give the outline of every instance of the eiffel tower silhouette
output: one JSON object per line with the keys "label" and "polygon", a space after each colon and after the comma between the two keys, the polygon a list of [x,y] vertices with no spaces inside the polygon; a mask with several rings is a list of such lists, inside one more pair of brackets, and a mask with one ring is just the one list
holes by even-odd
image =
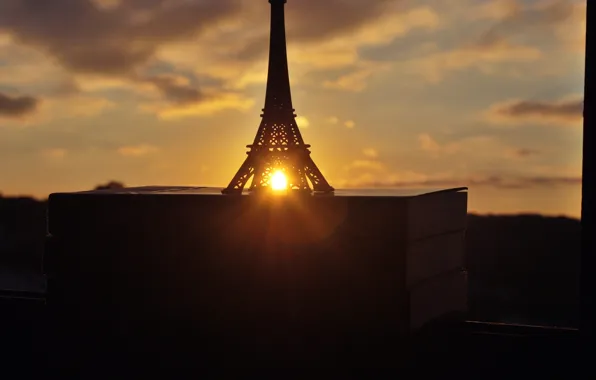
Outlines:
{"label": "eiffel tower silhouette", "polygon": [[[285,176],[288,190],[312,193],[332,193],[335,189],[330,186],[310,156],[310,145],[305,144],[296,122],[296,115],[292,105],[287,56],[284,7],[286,0],[269,0],[271,7],[271,24],[269,62],[265,106],[261,113],[262,120],[253,143],[249,146],[248,156],[228,186],[221,193],[226,194],[241,194],[248,181],[253,177],[249,191],[257,191],[270,189],[272,176],[280,172]],[[312,184],[312,190],[309,184],[309,180]]]}

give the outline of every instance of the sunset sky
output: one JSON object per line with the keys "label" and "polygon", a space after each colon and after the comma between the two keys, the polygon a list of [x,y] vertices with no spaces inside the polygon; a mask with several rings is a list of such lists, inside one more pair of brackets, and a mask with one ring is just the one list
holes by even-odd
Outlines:
{"label": "sunset sky", "polygon": [[[286,7],[288,50],[294,105],[305,141],[312,145],[313,158],[334,187],[470,187],[470,210],[481,212],[535,212],[576,216],[580,215],[582,98],[584,71],[585,1],[517,0],[288,0]],[[268,50],[270,4],[265,0],[0,0],[0,190],[4,195],[25,194],[44,197],[53,192],[83,190],[113,179],[132,185],[191,185],[226,186],[246,156],[245,146],[253,141],[264,99]]]}

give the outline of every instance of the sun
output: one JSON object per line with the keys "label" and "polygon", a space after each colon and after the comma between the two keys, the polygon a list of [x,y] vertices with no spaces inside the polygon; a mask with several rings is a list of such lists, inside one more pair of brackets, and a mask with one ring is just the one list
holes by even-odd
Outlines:
{"label": "sun", "polygon": [[285,175],[282,171],[276,171],[271,177],[271,182],[270,180],[272,190],[279,191],[286,190],[288,185],[287,183],[287,179]]}

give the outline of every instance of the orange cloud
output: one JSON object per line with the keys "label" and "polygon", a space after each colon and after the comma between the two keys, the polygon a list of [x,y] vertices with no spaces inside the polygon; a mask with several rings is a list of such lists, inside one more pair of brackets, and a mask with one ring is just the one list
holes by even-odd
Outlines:
{"label": "orange cloud", "polygon": [[424,134],[419,134],[418,139],[420,144],[420,148],[424,151],[431,152],[437,152],[441,150],[441,146],[428,134],[426,133]]}
{"label": "orange cloud", "polygon": [[455,141],[450,141],[443,143],[439,143],[434,137],[427,133],[418,135],[419,148],[427,155],[432,158],[449,158],[456,161],[461,160],[468,161],[470,156],[476,159],[486,159],[490,160],[507,158],[508,159],[517,159],[533,157],[539,154],[539,151],[529,148],[522,148],[512,147],[506,144],[497,138],[491,135],[466,137]]}
{"label": "orange cloud", "polygon": [[475,2],[470,4],[469,11],[466,15],[470,20],[504,20],[520,12],[521,6],[518,0],[493,0],[481,3]]}
{"label": "orange cloud", "polygon": [[384,170],[385,166],[381,161],[366,159],[368,160],[358,159],[360,160],[355,160],[347,166],[346,165],[346,170],[363,169],[377,171]]}
{"label": "orange cloud", "polygon": [[20,118],[28,115],[34,112],[38,109],[39,99],[31,96],[13,96],[6,94],[0,93],[0,118]]}
{"label": "orange cloud", "polygon": [[458,151],[462,148],[462,145],[466,143],[466,140],[459,142],[460,143],[454,142],[442,145],[437,142],[429,133],[419,134],[418,138],[420,149],[436,157],[442,154],[452,154]]}
{"label": "orange cloud", "polygon": [[331,116],[327,118],[326,121],[331,124],[337,124],[339,122],[339,118],[335,116]]}
{"label": "orange cloud", "polygon": [[371,148],[367,148],[362,151],[364,156],[370,158],[375,159],[379,157],[378,151],[375,149]]}
{"label": "orange cloud", "polygon": [[330,116],[325,119],[325,121],[330,124],[335,125],[336,125],[340,124],[349,129],[352,129],[356,127],[356,125],[355,121],[351,120],[342,120],[336,116]]}
{"label": "orange cloud", "polygon": [[123,156],[130,157],[140,157],[156,153],[160,150],[155,146],[144,144],[140,144],[142,145],[124,146],[117,149],[118,153]]}
{"label": "orange cloud", "polygon": [[484,176],[464,178],[430,178],[422,180],[401,180],[393,181],[381,180],[365,182],[359,182],[357,187],[383,188],[418,188],[416,187],[431,188],[468,187],[472,188],[476,187],[485,186],[506,189],[520,189],[559,186],[576,186],[582,184],[582,177],[538,176],[515,176],[509,177],[497,175],[491,176]]}
{"label": "orange cloud", "polygon": [[66,157],[68,153],[69,152],[65,149],[59,148],[53,148],[49,149],[46,149],[41,152],[42,156],[46,158],[56,160],[60,160]]}
{"label": "orange cloud", "polygon": [[106,11],[110,11],[114,10],[119,7],[122,3],[122,0],[90,0],[92,4],[98,8],[100,10]]}
{"label": "orange cloud", "polygon": [[[320,83],[325,87],[351,91],[361,91],[370,77],[381,70],[380,63],[365,63],[360,60],[358,51],[362,46],[379,45],[385,44],[416,29],[432,30],[438,28],[440,18],[430,7],[405,9],[400,2],[374,2],[342,4],[342,15],[333,14],[334,4],[318,4],[308,1],[287,5],[288,56],[292,70],[292,83],[297,83],[306,74],[312,71],[356,67],[354,71],[338,78],[330,78]],[[200,42],[175,42],[162,45],[157,51],[158,58],[199,74],[222,79],[229,89],[244,89],[247,85],[264,83],[266,78],[268,39],[268,28],[267,7],[257,2],[245,2],[244,17],[233,22],[227,21],[222,27],[205,32],[200,38]],[[320,26],[311,19],[323,13],[330,13],[331,18],[322,20]],[[313,6],[317,12],[312,13]]]}
{"label": "orange cloud", "polygon": [[380,181],[386,181],[391,182],[407,180],[412,181],[421,181],[427,179],[426,175],[408,170],[396,170],[389,165],[385,160],[381,159],[377,150],[373,148],[367,148],[362,151],[363,158],[359,158],[354,160],[343,168],[347,174],[346,178],[338,180],[337,186],[350,188],[365,187],[372,183],[376,183]]}
{"label": "orange cloud", "polygon": [[373,71],[364,69],[360,70],[357,70],[349,74],[340,77],[335,80],[328,80],[324,82],[324,87],[328,88],[344,90],[355,92],[363,91],[366,87],[368,78],[372,75]]}
{"label": "orange cloud", "polygon": [[13,121],[9,120],[7,125],[22,126],[28,126],[45,123],[56,120],[64,119],[83,118],[94,117],[115,106],[115,103],[105,98],[74,94],[76,95],[72,95],[40,98],[36,100],[35,112],[30,111],[23,114],[21,118],[14,119]]}
{"label": "orange cloud", "polygon": [[353,120],[348,120],[344,122],[345,127],[349,129],[351,129],[355,128],[356,124]]}
{"label": "orange cloud", "polygon": [[81,95],[81,96],[76,95],[74,96],[70,96],[45,99],[40,108],[41,119],[49,119],[89,117],[96,116],[108,109],[117,106],[114,102],[104,98]]}
{"label": "orange cloud", "polygon": [[582,55],[582,60],[585,53],[586,39],[586,14],[587,16],[586,2],[576,2],[573,4],[572,13],[566,22],[555,25],[554,30],[555,34],[559,40],[563,43],[565,47],[572,52],[578,53]]}
{"label": "orange cloud", "polygon": [[543,54],[538,48],[534,47],[511,43],[505,40],[496,40],[484,45],[477,44],[464,46],[453,50],[443,51],[432,53],[420,58],[408,61],[404,65],[405,70],[419,75],[425,78],[429,83],[437,83],[443,80],[446,74],[450,72],[473,68],[486,73],[495,73],[499,71],[499,65],[506,63],[525,63],[534,62],[542,58]]}
{"label": "orange cloud", "polygon": [[418,183],[426,181],[428,177],[426,175],[412,171],[383,171],[385,172],[371,173],[369,172],[358,175],[352,176],[348,179],[343,179],[338,182],[338,186],[345,188],[370,188],[397,187],[392,184],[401,183]]}
{"label": "orange cloud", "polygon": [[142,111],[154,113],[161,119],[168,120],[179,119],[189,117],[206,116],[210,116],[222,111],[229,110],[236,110],[245,112],[251,109],[255,103],[254,99],[246,97],[240,94],[230,93],[223,93],[211,95],[203,101],[191,104],[171,105],[164,105],[161,103],[149,103],[141,105],[140,108]]}
{"label": "orange cloud", "polygon": [[492,105],[486,114],[488,120],[495,123],[512,124],[522,124],[533,123],[563,125],[580,126],[583,118],[583,99],[575,98],[571,98],[557,101],[540,101],[518,100],[512,100]]}
{"label": "orange cloud", "polygon": [[[553,68],[545,58],[550,49],[544,51],[537,45],[519,42],[516,38],[522,36],[526,37],[531,36],[546,38],[558,45],[556,50],[568,48],[577,52],[581,52],[585,43],[585,2],[575,2],[567,0],[542,0],[531,2],[516,0],[494,0],[483,2],[464,0],[456,1],[464,11],[450,10],[456,6],[450,5],[445,18],[449,20],[450,25],[460,25],[464,28],[471,23],[486,22],[486,28],[475,36],[467,35],[461,39],[469,41],[458,47],[446,50],[430,52],[418,58],[398,62],[396,68],[404,72],[420,75],[431,83],[441,82],[449,73],[469,69],[474,69],[486,74],[520,76],[527,72],[533,75],[560,74],[560,65]],[[527,65],[539,61],[544,62],[539,65]],[[506,63],[514,63],[517,67],[512,67]],[[554,31],[555,38],[550,37]],[[475,30],[472,25],[469,30]]]}
{"label": "orange cloud", "polygon": [[511,148],[513,149],[508,149],[506,152],[506,157],[514,159],[526,159],[534,157],[541,155],[542,152],[539,150],[527,148]]}
{"label": "orange cloud", "polygon": [[300,129],[301,128],[307,128],[310,126],[310,122],[309,119],[304,116],[297,116],[296,118],[296,122]]}

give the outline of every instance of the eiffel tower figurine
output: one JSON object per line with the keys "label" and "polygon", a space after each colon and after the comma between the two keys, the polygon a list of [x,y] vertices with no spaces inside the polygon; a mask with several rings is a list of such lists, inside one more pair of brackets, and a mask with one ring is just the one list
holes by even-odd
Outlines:
{"label": "eiffel tower figurine", "polygon": [[[311,193],[332,193],[335,189],[330,186],[310,156],[310,145],[305,144],[295,119],[296,115],[292,105],[287,56],[284,13],[285,0],[269,0],[271,7],[271,28],[268,76],[265,105],[261,115],[262,120],[252,145],[248,145],[248,156],[230,183],[221,193],[226,194],[241,194],[249,179],[253,177],[249,191],[255,191],[274,189],[296,191]],[[309,186],[309,179],[314,189]]]}

